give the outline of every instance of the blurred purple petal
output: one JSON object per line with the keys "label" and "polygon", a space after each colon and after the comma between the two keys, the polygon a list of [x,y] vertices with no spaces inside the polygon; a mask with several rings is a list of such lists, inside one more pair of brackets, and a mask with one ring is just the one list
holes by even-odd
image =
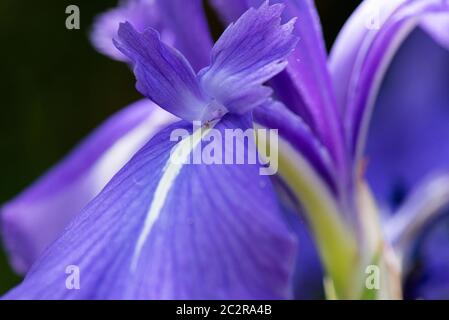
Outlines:
{"label": "blurred purple petal", "polygon": [[[256,2],[253,0],[208,0],[211,4],[216,10],[220,17],[225,23],[229,24],[235,21],[247,10]],[[263,1],[258,1],[259,6]],[[256,6],[258,5],[253,5]]]}
{"label": "blurred purple petal", "polygon": [[442,12],[436,14],[430,15],[423,18],[420,26],[437,42],[442,46],[449,50],[449,35],[447,31],[449,28],[449,12]]}
{"label": "blurred purple petal", "polygon": [[1,223],[3,239],[10,257],[12,265],[17,272],[24,273],[50,243],[57,237],[72,218],[92,199],[96,196],[110,179],[151,136],[164,126],[173,121],[175,118],[149,101],[139,101],[121,111],[108,120],[83,142],[64,160],[20,195],[4,205],[1,211]]}
{"label": "blurred purple petal", "polygon": [[366,155],[368,160],[367,175],[368,180],[379,202],[383,205],[393,208],[401,203],[405,196],[428,175],[441,170],[449,170],[449,52],[437,44],[421,30],[416,30],[405,42],[396,55],[386,75],[374,108],[369,131],[366,149]]}
{"label": "blurred purple petal", "polygon": [[426,230],[421,234],[415,245],[409,258],[411,261],[408,272],[405,274],[404,295],[405,299],[449,300],[449,296],[449,234],[449,206],[444,209],[444,214],[439,219],[428,225]]}
{"label": "blurred purple petal", "polygon": [[[116,38],[119,25],[122,22],[128,21],[132,23],[136,29],[142,32],[147,28],[150,27],[156,28],[161,27],[161,21],[160,12],[155,1],[139,0],[131,0],[127,1],[123,1],[118,7],[111,9],[100,15],[96,18],[91,35],[91,42],[98,51],[114,59],[122,61],[126,61],[128,60],[113,44],[112,40]],[[173,38],[168,35],[164,40],[171,44],[175,41]]]}
{"label": "blurred purple petal", "polygon": [[[259,175],[260,164],[224,165],[178,165],[169,161],[170,153],[175,145],[180,148],[182,143],[168,141],[174,129],[190,129],[190,124],[181,122],[164,130],[153,138],[111,181],[106,187],[72,223],[64,233],[41,257],[33,267],[22,284],[8,293],[5,299],[111,299],[115,298],[126,299],[283,299],[292,297],[291,279],[296,248],[295,242],[284,223],[269,177]],[[224,129],[249,128],[251,123],[250,119],[226,115],[215,127],[223,135]],[[70,290],[66,288],[66,268],[70,265],[78,266],[80,271],[80,290]],[[234,152],[243,144],[247,148],[255,143],[253,139],[247,142],[238,139],[233,148],[226,148],[223,153]],[[241,201],[243,194],[246,201]]]}
{"label": "blurred purple petal", "polygon": [[100,15],[96,18],[91,35],[91,41],[98,51],[114,59],[128,62],[128,58],[121,53],[113,44],[112,40],[117,37],[117,33],[120,23],[128,21],[135,27],[137,31],[142,32],[151,27],[158,30],[161,34],[162,41],[180,50],[189,60],[195,70],[199,70],[208,64],[209,60],[209,55],[212,45],[212,40],[210,36],[201,0],[124,0],[119,6]]}
{"label": "blurred purple petal", "polygon": [[173,34],[175,39],[173,46],[179,50],[189,61],[196,72],[209,64],[210,58],[210,53],[213,43],[209,30],[203,6],[203,0],[157,0],[163,18],[164,28],[169,30]]}
{"label": "blurred purple petal", "polygon": [[[389,25],[389,22],[401,16],[401,11],[407,8],[418,13],[419,6],[409,4],[403,5],[409,0],[364,0],[361,4],[346,22],[332,48],[329,60],[329,67],[330,67],[338,103],[342,111],[347,108],[354,90],[354,84],[361,69],[361,63],[370,50],[373,43],[384,27]],[[432,14],[422,15],[420,21],[420,25],[425,28],[436,41],[449,45],[449,41],[446,30],[447,30],[448,13],[445,9],[444,11]],[[414,1],[421,4],[426,0]]]}
{"label": "blurred purple petal", "polygon": [[362,59],[366,54],[380,29],[397,9],[403,3],[408,0],[365,0],[348,19],[339,34],[332,48],[329,60],[329,67],[331,71],[336,96],[338,104],[341,110],[346,110],[349,103],[352,87],[355,80],[354,78],[359,70]]}
{"label": "blurred purple petal", "polygon": [[447,271],[449,266],[449,174],[441,172],[430,177],[414,189],[395,215],[386,220],[384,229],[387,237],[402,260],[404,279],[404,297],[410,299],[449,299],[449,279]]}
{"label": "blurred purple petal", "polygon": [[443,210],[449,203],[449,173],[445,172],[439,172],[430,176],[417,186],[400,207],[394,215],[385,217],[385,224],[384,231],[388,239],[396,249],[402,252],[409,250],[413,243],[426,226],[431,222],[437,219],[445,211]]}
{"label": "blurred purple petal", "polygon": [[201,82],[206,91],[231,112],[242,114],[265,102],[272,92],[268,87],[264,87],[263,83],[267,81],[285,68],[287,63],[286,58],[294,49],[297,39],[291,34],[294,26],[294,19],[282,26],[281,17],[284,6],[279,4],[271,6],[266,2],[257,9],[252,8],[247,11],[234,23],[227,28],[212,49],[211,60],[211,65],[200,72]]}
{"label": "blurred purple petal", "polygon": [[296,235],[298,243],[298,251],[296,257],[295,271],[293,277],[294,298],[300,300],[311,300],[324,299],[324,272],[315,241],[311,230],[307,222],[302,208],[296,201],[288,187],[280,178],[273,179],[281,207],[291,232]]}

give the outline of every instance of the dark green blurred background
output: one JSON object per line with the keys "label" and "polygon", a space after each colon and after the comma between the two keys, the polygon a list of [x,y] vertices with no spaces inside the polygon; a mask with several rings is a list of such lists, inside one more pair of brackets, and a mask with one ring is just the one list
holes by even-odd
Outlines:
{"label": "dark green blurred background", "polygon": [[[67,1],[42,0],[37,2],[10,0],[0,0],[0,106],[0,146],[1,150],[0,167],[2,171],[0,181],[0,203],[3,203],[21,191],[55,163],[79,141],[103,120],[120,108],[137,99],[139,95],[134,88],[134,79],[125,64],[113,61],[96,53],[89,43],[88,36],[93,17],[107,8],[115,6],[116,0],[89,0]],[[317,0],[327,44],[331,45],[338,31],[346,19],[360,1],[356,0]],[[0,245],[0,295],[21,280],[9,269],[5,256]],[[78,5],[81,13],[81,30],[66,30],[65,25],[66,16],[65,9],[70,4]]]}

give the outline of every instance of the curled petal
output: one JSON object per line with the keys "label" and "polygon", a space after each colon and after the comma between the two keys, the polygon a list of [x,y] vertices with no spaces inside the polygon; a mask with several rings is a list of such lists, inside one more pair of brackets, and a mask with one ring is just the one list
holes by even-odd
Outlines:
{"label": "curled petal", "polygon": [[[329,60],[329,66],[331,71],[337,99],[340,108],[344,110],[347,108],[351,98],[353,87],[361,67],[364,58],[368,53],[373,43],[384,27],[388,25],[388,22],[395,19],[400,16],[400,11],[406,6],[416,11],[412,4],[404,4],[409,0],[364,0],[348,20],[344,26],[332,48]],[[448,18],[448,13],[444,11],[422,15],[417,22],[422,27],[436,40],[447,47],[449,42],[447,35],[446,29]],[[416,3],[423,3],[427,0],[413,1]]]}
{"label": "curled petal", "polygon": [[293,282],[294,298],[300,300],[316,300],[324,298],[324,272],[317,248],[316,243],[309,225],[303,211],[304,210],[297,201],[289,188],[280,178],[277,177],[273,180],[280,204],[291,232],[296,235],[298,244],[298,249],[293,277]]}
{"label": "curled petal", "polygon": [[[360,159],[364,148],[366,137],[372,111],[382,79],[388,66],[397,50],[413,29],[419,25],[429,15],[449,13],[449,5],[446,1],[434,0],[416,1],[396,0],[390,1],[384,0],[379,4],[376,0],[365,1],[344,29],[332,51],[330,62],[333,72],[334,81],[337,85],[341,103],[346,106],[345,113],[346,123],[352,151],[355,155],[356,161]],[[374,13],[376,21],[373,25],[366,25],[366,12]]]}
{"label": "curled petal", "polygon": [[380,89],[370,122],[365,153],[367,158],[367,178],[379,203],[393,211],[425,177],[436,171],[449,170],[449,128],[447,124],[449,120],[449,94],[447,88],[449,84],[449,52],[437,44],[426,34],[418,29],[406,40],[396,55],[385,77],[384,83]]}
{"label": "curled petal", "polygon": [[442,46],[449,50],[449,35],[447,31],[449,28],[449,14],[446,12],[441,12],[429,15],[423,18],[420,26],[437,42]]}
{"label": "curled petal", "polygon": [[339,34],[332,48],[329,60],[329,67],[332,75],[337,101],[341,110],[346,110],[349,102],[351,86],[354,81],[352,78],[357,71],[359,61],[367,52],[376,35],[399,6],[408,0],[365,0],[350,17]]}
{"label": "curled petal", "polygon": [[173,117],[149,101],[139,101],[120,112],[107,121],[83,142],[61,162],[20,195],[3,206],[1,210],[1,223],[3,239],[10,257],[11,263],[18,273],[25,273],[46,247],[58,237],[72,218],[91,200],[95,197],[112,177],[148,139],[162,127],[173,121]]}

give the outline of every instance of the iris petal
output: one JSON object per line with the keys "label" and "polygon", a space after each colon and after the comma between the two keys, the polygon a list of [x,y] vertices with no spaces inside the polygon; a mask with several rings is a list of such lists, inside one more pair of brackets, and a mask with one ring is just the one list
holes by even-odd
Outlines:
{"label": "iris petal", "polygon": [[128,0],[120,2],[120,5],[98,16],[95,21],[91,35],[91,39],[92,43],[98,51],[114,59],[122,61],[128,61],[128,58],[119,51],[113,44],[112,39],[116,38],[120,23],[129,21],[140,33],[150,27],[159,30],[163,41],[181,51],[188,59],[196,71],[206,66],[209,61],[209,53],[212,47],[212,40],[210,36],[201,0]]}
{"label": "iris petal", "polygon": [[228,112],[242,114],[264,103],[272,93],[271,89],[262,84],[283,70],[287,64],[286,58],[294,48],[297,39],[291,34],[294,21],[281,25],[281,14],[284,8],[281,4],[269,6],[267,1],[257,9],[252,8],[243,14],[236,22],[228,27],[212,49],[211,65],[200,71],[198,79],[184,56],[176,50],[160,41],[158,33],[152,29],[148,29],[142,33],[137,32],[129,23],[122,24],[119,30],[119,37],[115,42],[118,49],[132,60],[137,80],[137,87],[142,94],[151,99],[170,112],[187,121],[211,121],[219,118]]}
{"label": "iris petal", "polygon": [[206,91],[231,112],[242,114],[263,103],[272,93],[271,89],[261,85],[283,70],[287,63],[286,58],[293,50],[297,40],[291,33],[294,26],[294,19],[281,26],[281,15],[285,6],[279,5],[270,5],[266,2],[257,9],[252,8],[247,11],[234,23],[227,28],[212,49],[212,58],[211,65],[200,72],[201,82]]}
{"label": "iris petal", "polygon": [[[109,10],[96,17],[92,30],[91,37],[91,41],[93,45],[97,50],[113,59],[121,61],[128,61],[127,57],[122,54],[114,45],[112,40],[116,37],[120,22],[130,21],[139,31],[142,31],[149,27],[161,27],[161,14],[155,1],[137,0],[131,0],[129,1],[124,1],[117,7]],[[173,37],[167,37],[165,40],[173,45]]]}
{"label": "iris petal", "polygon": [[102,125],[61,162],[20,195],[3,206],[1,212],[2,235],[9,254],[12,265],[17,272],[24,273],[51,242],[57,238],[71,219],[92,199],[97,195],[109,180],[131,157],[147,140],[163,127],[174,121],[175,118],[149,101],[138,101],[112,117]]}
{"label": "iris petal", "polygon": [[412,259],[413,263],[405,276],[404,295],[406,299],[420,299],[443,300],[449,299],[449,278],[447,270],[449,269],[449,250],[447,249],[449,244],[449,208],[446,208],[445,215],[439,220],[428,226],[428,229],[422,234],[413,251]]}
{"label": "iris petal", "polygon": [[266,128],[278,130],[281,137],[294,146],[297,151],[301,153],[316,170],[321,177],[328,185],[331,190],[336,191],[336,187],[332,169],[332,161],[327,151],[314,135],[312,131],[300,117],[285,107],[282,103],[274,101],[269,101],[253,111],[254,120],[256,124]]}
{"label": "iris petal", "polygon": [[[295,249],[295,242],[283,221],[269,177],[259,175],[260,164],[222,165],[185,164],[180,166],[170,161],[170,152],[185,142],[170,141],[170,136],[174,129],[189,130],[190,124],[181,122],[162,131],[137,154],[111,181],[106,187],[71,224],[64,233],[44,254],[33,267],[23,283],[6,295],[5,299],[26,299],[30,298],[47,299],[107,299],[111,298],[162,299],[259,299],[279,299],[292,297],[291,280]],[[251,120],[227,116],[214,126],[221,134],[226,129],[245,129],[251,126]],[[66,289],[66,266],[79,266],[80,276],[80,290],[70,290]],[[212,131],[203,128],[198,137],[198,129],[191,136],[195,142],[190,151],[208,143],[197,140],[206,136]],[[237,140],[233,147],[238,148],[243,144],[248,148],[254,141]],[[234,148],[226,148],[223,153],[235,152]],[[246,201],[240,201],[243,194]]]}
{"label": "iris petal", "polygon": [[396,214],[386,221],[386,233],[398,254],[402,259],[404,279],[404,297],[410,299],[449,299],[449,278],[447,272],[449,265],[449,217],[449,176],[446,172],[434,175],[419,185],[409,197]]}
{"label": "iris petal", "polygon": [[[364,0],[362,3],[346,22],[337,39],[332,48],[329,60],[329,66],[331,71],[337,99],[339,105],[342,110],[346,109],[349,103],[351,96],[351,88],[360,69],[360,64],[363,60],[363,56],[370,50],[372,44],[384,26],[388,26],[388,22],[395,19],[400,16],[401,8],[409,8],[419,15],[418,7],[412,7],[417,3],[423,3],[427,0],[414,1],[414,4],[407,0]],[[440,12],[422,15],[419,21],[421,26],[424,27],[433,38],[446,46],[448,44],[446,28],[448,14],[443,10]]]}
{"label": "iris petal", "polygon": [[213,44],[212,38],[210,35],[202,0],[158,0],[157,3],[160,8],[164,26],[169,31],[166,31],[174,36],[174,47],[184,54],[192,65],[195,71],[198,71],[209,64],[210,54]]}
{"label": "iris petal", "polygon": [[298,251],[296,257],[295,269],[293,277],[294,298],[300,300],[315,300],[324,298],[324,271],[313,235],[305,215],[303,214],[304,210],[296,200],[288,186],[279,178],[273,179],[280,204],[291,232],[296,235],[298,243]]}
{"label": "iris petal", "polygon": [[[274,89],[276,97],[294,112],[300,116],[316,135],[318,139],[329,151],[332,159],[336,161],[338,168],[345,167],[345,157],[343,130],[341,124],[339,111],[335,99],[329,71],[327,67],[327,57],[319,19],[314,3],[310,0],[299,1],[293,0],[274,0],[269,3],[282,3],[286,7],[283,13],[283,19],[299,18],[294,27],[293,34],[299,38],[294,52],[289,56],[286,70],[273,79],[270,83]],[[257,6],[264,2],[263,0],[234,0],[230,1],[212,0],[212,3],[227,23],[235,20],[238,11],[253,6]]]}
{"label": "iris petal", "polygon": [[331,72],[336,95],[340,110],[346,110],[349,102],[351,85],[354,80],[352,78],[357,71],[357,67],[362,55],[366,53],[375,37],[376,34],[398,8],[402,4],[408,0],[365,0],[348,19],[339,34],[332,48],[329,60],[329,67]]}
{"label": "iris petal", "polygon": [[143,95],[152,100],[166,110],[182,119],[191,121],[204,119],[204,113],[209,112],[208,103],[204,93],[190,64],[180,52],[173,48],[161,42],[158,32],[153,29],[148,29],[141,33],[137,32],[130,23],[122,23],[119,29],[118,38],[115,42],[117,48],[131,60],[137,80],[136,87]]}
{"label": "iris petal", "polygon": [[[339,37],[332,51],[330,62],[333,72],[333,78],[339,89],[337,90],[341,102],[346,106],[345,111],[347,134],[352,152],[355,154],[356,161],[360,160],[364,147],[371,114],[380,85],[388,66],[397,50],[413,29],[419,25],[428,15],[449,13],[449,6],[447,2],[438,0],[410,1],[400,0],[384,1],[379,5],[373,0],[365,2],[349,21]],[[374,18],[378,20],[378,24],[368,29],[366,25],[367,18],[366,13],[376,8],[383,9],[378,12]]]}
{"label": "iris petal", "polygon": [[375,105],[367,140],[366,153],[368,161],[367,178],[379,202],[390,210],[394,210],[415,187],[421,183],[429,175],[435,172],[449,169],[449,94],[447,88],[449,84],[449,52],[437,44],[426,34],[418,28],[404,43],[396,55],[385,77],[384,83],[380,89],[378,99]]}

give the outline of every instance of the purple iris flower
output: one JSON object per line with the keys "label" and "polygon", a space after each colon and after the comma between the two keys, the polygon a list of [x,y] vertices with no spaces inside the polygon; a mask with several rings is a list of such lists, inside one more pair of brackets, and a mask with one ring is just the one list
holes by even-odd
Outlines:
{"label": "purple iris flower", "polygon": [[[441,145],[449,136],[445,120],[449,114],[449,96],[445,88],[449,66],[448,39],[444,29],[449,23],[449,2],[440,0],[367,0],[362,3],[341,32],[328,58],[326,54],[318,17],[312,1],[210,0],[228,27],[213,47],[201,1],[162,0],[158,1],[128,1],[99,17],[91,37],[97,49],[115,59],[127,62],[136,74],[138,91],[150,100],[138,101],[110,119],[53,170],[2,209],[2,234],[15,270],[27,274],[24,281],[4,298],[97,299],[111,298],[128,299],[274,299],[331,297],[342,298],[449,298],[449,279],[445,273],[449,262],[447,254],[449,209],[448,155]],[[190,155],[207,146],[211,130],[246,129],[255,127],[279,129],[279,173],[273,178],[259,175],[263,163],[236,165],[209,164],[181,165],[170,162],[171,151],[187,147]],[[365,287],[365,269],[373,264],[382,270],[382,287],[373,293]],[[68,290],[66,267],[79,267],[81,281],[79,290]],[[222,158],[239,148],[247,153],[256,142],[248,138],[223,151]],[[181,129],[188,131],[191,138],[171,142],[171,132]],[[192,130],[191,121],[200,121],[204,127]]]}

